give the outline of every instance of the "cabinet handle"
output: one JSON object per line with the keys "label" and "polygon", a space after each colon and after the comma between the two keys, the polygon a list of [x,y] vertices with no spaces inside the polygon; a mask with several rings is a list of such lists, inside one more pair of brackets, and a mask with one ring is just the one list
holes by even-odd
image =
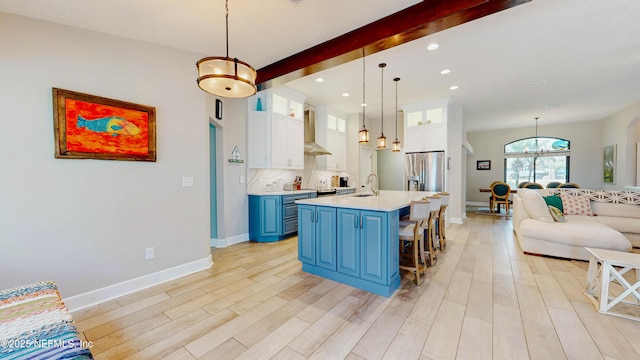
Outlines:
{"label": "cabinet handle", "polygon": [[358,216],[354,217],[354,227],[357,229],[359,226],[358,221],[358,217],[356,217]]}
{"label": "cabinet handle", "polygon": [[318,214],[317,209],[314,213],[314,218],[315,216],[314,222],[316,222],[317,224],[318,220]]}
{"label": "cabinet handle", "polygon": [[361,214],[360,219],[360,228],[363,229],[363,217]]}

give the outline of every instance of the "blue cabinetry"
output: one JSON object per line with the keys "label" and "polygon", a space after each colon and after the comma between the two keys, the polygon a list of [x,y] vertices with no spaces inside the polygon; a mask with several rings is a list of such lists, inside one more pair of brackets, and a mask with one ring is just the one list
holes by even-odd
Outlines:
{"label": "blue cabinetry", "polygon": [[385,296],[390,296],[400,285],[397,244],[398,232],[398,211],[385,212],[344,208],[336,208],[325,206],[299,205],[299,259],[303,264],[303,270],[321,276]]}
{"label": "blue cabinetry", "polygon": [[296,193],[298,194],[276,195],[249,195],[249,236],[250,240],[258,242],[271,242],[280,240],[293,235],[298,231],[298,209],[295,200],[315,197],[316,193]]}

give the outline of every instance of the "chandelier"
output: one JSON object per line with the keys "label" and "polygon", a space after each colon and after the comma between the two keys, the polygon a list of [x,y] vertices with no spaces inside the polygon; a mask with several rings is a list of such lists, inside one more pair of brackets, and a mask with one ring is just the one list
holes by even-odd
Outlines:
{"label": "chandelier", "polygon": [[397,77],[392,80],[396,83],[395,90],[395,129],[396,135],[395,139],[392,144],[392,152],[400,152],[401,148],[401,144],[397,137],[398,127],[398,81],[400,81],[400,77]]}
{"label": "chandelier", "polygon": [[387,139],[384,134],[384,114],[383,109],[384,87],[384,69],[387,64],[385,63],[380,63],[379,66],[381,69],[381,136],[377,138],[377,148],[382,149],[387,149]]}
{"label": "chandelier", "polygon": [[199,87],[206,92],[218,96],[228,98],[243,98],[255,94],[257,89],[255,83],[257,74],[254,68],[249,64],[234,58],[229,58],[229,41],[228,28],[229,21],[228,0],[225,1],[226,20],[226,56],[205,57],[197,62],[198,76],[197,82]]}
{"label": "chandelier", "polygon": [[524,151],[525,156],[530,157],[531,157],[535,160],[539,157],[540,157],[549,152],[549,150],[543,148],[539,148],[538,143],[538,121],[539,117],[534,118],[536,122],[535,129],[535,150],[533,151],[526,149]]}
{"label": "chandelier", "polygon": [[365,123],[365,108],[367,105],[365,101],[365,51],[362,47],[363,78],[362,83],[363,87],[362,96],[362,121],[363,121],[361,130],[359,131],[358,138],[360,144],[365,144],[369,143],[369,132],[366,128]]}

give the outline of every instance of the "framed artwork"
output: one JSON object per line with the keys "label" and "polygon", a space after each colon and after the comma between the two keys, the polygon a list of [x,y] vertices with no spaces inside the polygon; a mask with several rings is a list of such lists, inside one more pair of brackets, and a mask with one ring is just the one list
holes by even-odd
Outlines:
{"label": "framed artwork", "polygon": [[490,170],[491,168],[491,161],[489,160],[478,160],[477,163],[477,170]]}
{"label": "framed artwork", "polygon": [[53,88],[53,110],[54,118],[55,158],[142,161],[156,162],[156,138],[155,107],[146,106],[62,89]]}
{"label": "framed artwork", "polygon": [[215,115],[216,119],[221,120],[222,120],[223,115],[222,114],[223,108],[223,104],[222,100],[218,99],[216,99],[215,105],[216,103],[215,111]]}
{"label": "framed artwork", "polygon": [[616,155],[617,145],[616,144],[605,147],[603,151],[603,177],[604,183],[615,184],[616,168]]}

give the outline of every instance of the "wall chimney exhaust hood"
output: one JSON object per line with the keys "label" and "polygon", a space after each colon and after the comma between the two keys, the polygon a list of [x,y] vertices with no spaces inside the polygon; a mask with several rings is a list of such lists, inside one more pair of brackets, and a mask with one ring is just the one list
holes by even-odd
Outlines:
{"label": "wall chimney exhaust hood", "polygon": [[316,125],[316,115],[315,111],[305,110],[304,115],[304,153],[308,155],[331,155],[331,153],[318,144],[317,145],[315,135]]}

